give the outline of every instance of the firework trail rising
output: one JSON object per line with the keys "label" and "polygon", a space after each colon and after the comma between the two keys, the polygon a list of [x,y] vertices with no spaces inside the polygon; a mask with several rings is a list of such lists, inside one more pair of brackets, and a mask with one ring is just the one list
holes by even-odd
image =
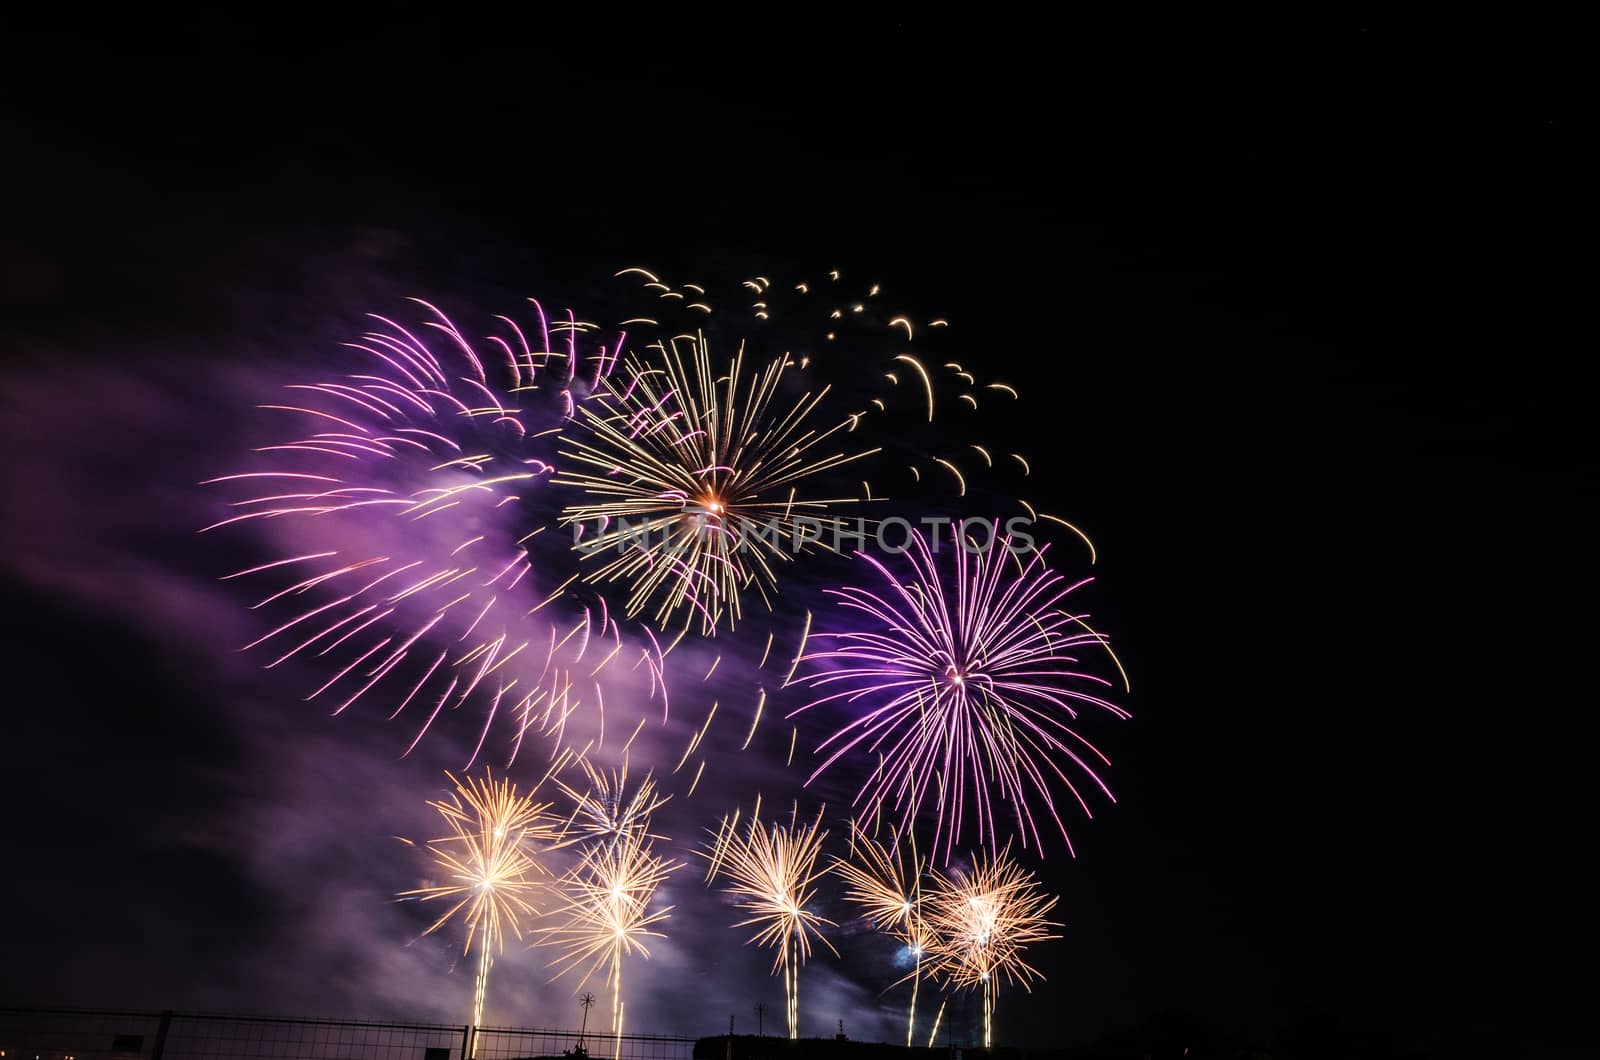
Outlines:
{"label": "firework trail rising", "polygon": [[955,989],[981,988],[983,997],[984,1048],[992,1046],[992,1020],[996,996],[1002,980],[1029,988],[1043,976],[1023,959],[1023,950],[1032,943],[1062,937],[1051,929],[1062,926],[1046,918],[1058,899],[1044,893],[1034,875],[1021,867],[1010,854],[1009,845],[997,854],[976,856],[971,869],[946,876],[935,870],[929,900],[931,924],[940,942],[933,952],[931,972]]}
{"label": "firework trail rising", "polygon": [[999,842],[995,802],[1007,802],[1024,843],[1040,844],[1037,814],[1043,814],[1067,835],[1051,791],[1057,784],[1093,815],[1063,761],[1111,798],[1096,768],[1110,761],[1076,731],[1081,708],[1094,708],[1124,719],[1128,712],[1100,696],[1109,681],[1081,669],[1083,649],[1110,649],[1081,615],[1065,608],[1068,596],[1088,580],[1071,583],[1046,567],[1043,549],[1014,555],[1012,538],[989,524],[992,548],[971,552],[959,542],[912,534],[905,563],[891,567],[870,554],[856,553],[882,577],[877,588],[850,587],[830,591],[843,611],[866,618],[864,629],[810,634],[821,647],[804,655],[814,669],[797,679],[820,695],[789,715],[836,704],[852,708],[854,716],[816,748],[827,755],[806,783],[849,755],[878,758],[857,793],[856,804],[891,808],[899,818],[897,833],[910,832],[930,799],[934,818],[932,850],[947,862],[970,810],[977,822],[978,841],[993,850]]}
{"label": "firework trail rising", "polygon": [[798,1038],[798,969],[810,955],[813,938],[833,949],[821,932],[822,926],[834,924],[808,908],[815,900],[817,881],[829,871],[815,867],[827,832],[820,828],[822,809],[811,823],[799,822],[797,804],[787,825],[775,822],[768,829],[759,821],[759,799],[742,835],[738,829],[738,813],[723,821],[708,849],[700,851],[709,862],[707,883],[724,876],[728,881],[724,890],[748,916],[732,926],[758,928],[749,942],[778,949],[772,970],[784,975],[789,1038]]}
{"label": "firework trail rising", "polygon": [[459,916],[467,928],[463,952],[470,952],[475,938],[480,951],[474,992],[473,1027],[481,1025],[488,976],[495,955],[503,951],[506,934],[522,939],[522,917],[539,915],[532,901],[540,882],[536,877],[545,871],[537,856],[539,846],[557,839],[557,821],[548,802],[534,802],[536,788],[522,795],[507,778],[496,782],[487,772],[483,779],[449,777],[456,791],[446,800],[428,802],[444,819],[451,833],[425,844],[444,881],[401,893],[402,898],[453,903],[423,934],[432,934]]}
{"label": "firework trail rising", "polygon": [[556,946],[560,952],[553,963],[558,977],[582,969],[579,989],[604,966],[612,998],[612,1035],[622,1034],[623,1008],[621,973],[624,958],[637,953],[647,959],[650,954],[645,939],[666,937],[658,926],[669,917],[672,907],[650,908],[655,892],[683,863],[656,856],[646,820],[638,821],[639,826],[588,841],[577,864],[557,881],[557,889],[565,903],[553,912],[562,922],[539,932],[539,942]]}
{"label": "firework trail rising", "polygon": [[904,855],[899,844],[888,847],[869,836],[852,821],[849,858],[835,858],[834,871],[845,883],[845,898],[860,908],[875,928],[903,942],[913,961],[913,971],[906,977],[912,981],[912,994],[908,1010],[906,1046],[912,1045],[917,1001],[924,957],[938,949],[941,943],[923,909],[923,865],[914,848]]}
{"label": "firework trail rising", "polygon": [[[269,670],[295,659],[311,660],[329,675],[307,698],[330,697],[337,715],[380,686],[392,691],[393,715],[419,716],[412,748],[441,713],[475,699],[487,704],[472,761],[498,720],[510,735],[509,765],[528,731],[564,733],[568,719],[586,700],[604,708],[597,676],[625,651],[622,632],[604,600],[564,607],[565,617],[538,613],[576,580],[576,570],[562,582],[564,548],[547,564],[535,562],[539,536],[548,524],[539,514],[559,426],[613,368],[623,335],[581,353],[579,339],[595,328],[570,316],[553,324],[535,301],[536,324],[527,330],[509,317],[498,317],[499,332],[475,345],[442,311],[420,301],[430,316],[417,326],[375,316],[377,327],[346,345],[359,360],[348,375],[287,388],[290,398],[263,407],[297,425],[298,432],[260,448],[256,467],[209,481],[233,495],[229,515],[204,529],[256,527],[279,555],[226,577],[272,584],[253,606],[265,614],[279,613],[270,630],[245,647],[269,652]],[[652,699],[658,690],[667,704],[659,650],[628,662],[649,665]]]}

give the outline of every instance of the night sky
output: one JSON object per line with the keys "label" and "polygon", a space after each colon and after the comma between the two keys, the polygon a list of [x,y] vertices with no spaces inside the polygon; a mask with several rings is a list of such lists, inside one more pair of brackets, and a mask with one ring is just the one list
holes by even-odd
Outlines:
{"label": "night sky", "polygon": [[[1577,967],[1593,926],[1585,742],[1593,484],[1583,330],[1569,326],[1584,283],[1566,268],[1574,143],[1560,61],[1502,93],[1483,80],[1448,94],[1401,61],[1417,42],[1357,26],[1325,28],[1309,83],[1285,94],[1281,70],[1169,94],[1067,71],[1078,44],[985,67],[949,61],[958,31],[884,24],[790,46],[832,57],[821,80],[788,54],[640,48],[454,54],[402,36],[258,64],[218,56],[160,62],[62,38],[41,41],[0,122],[4,497],[0,538],[7,686],[0,714],[0,802],[11,810],[0,846],[0,1002],[463,1020],[472,984],[456,938],[415,940],[426,919],[392,900],[421,870],[395,835],[430,835],[426,809],[475,733],[447,729],[401,761],[412,730],[302,702],[308,676],[266,672],[235,649],[261,632],[222,575],[239,566],[239,542],[195,537],[216,501],[197,486],[254,441],[263,392],[323,369],[363,312],[401,312],[414,294],[481,321],[533,294],[579,305],[606,297],[613,270],[636,262],[681,276],[849,271],[964,330],[967,359],[1022,390],[1023,414],[1005,427],[1040,467],[1037,502],[1089,530],[1099,548],[1091,608],[1132,674],[1131,722],[1098,724],[1118,802],[1072,824],[1076,860],[1055,844],[1036,865],[1060,900],[1066,938],[1036,951],[1045,986],[1001,995],[998,1038],[1039,1047],[1114,1041],[1341,1042],[1329,1056],[1404,1050],[1551,1056],[1581,1005]],[[673,939],[630,971],[629,1029],[711,1034],[783,992],[691,869],[671,886]],[[901,1004],[881,950],[826,889],[846,962],[823,954],[801,974],[804,1031],[892,1039]],[[571,1024],[571,990],[519,950],[495,967],[490,1022]],[[768,759],[730,755],[715,785],[673,805],[677,845],[768,781]],[[661,735],[667,769],[682,746],[682,729]]]}

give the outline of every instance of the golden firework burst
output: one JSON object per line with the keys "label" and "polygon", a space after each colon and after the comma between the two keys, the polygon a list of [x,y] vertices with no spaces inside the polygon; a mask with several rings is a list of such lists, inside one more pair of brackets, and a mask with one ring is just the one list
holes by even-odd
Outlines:
{"label": "golden firework burst", "polygon": [[743,345],[723,370],[715,368],[704,336],[695,333],[652,344],[653,360],[630,356],[620,377],[603,380],[600,391],[578,409],[560,453],[571,462],[553,480],[581,490],[588,499],[563,508],[562,521],[579,526],[579,550],[598,565],[585,577],[595,584],[622,582],[628,586],[627,614],[632,618],[648,610],[663,629],[680,617],[686,629],[698,619],[704,634],[740,618],[742,593],[753,587],[768,604],[777,576],[774,564],[812,547],[823,548],[815,518],[856,497],[809,497],[800,490],[821,474],[877,451],[833,451],[832,439],[850,428],[848,416],[824,427],[817,422],[827,386],[789,401],[782,394],[794,362],[784,355],[747,374]]}
{"label": "golden firework burst", "polygon": [[651,908],[655,892],[683,863],[656,856],[646,820],[640,827],[589,841],[578,863],[560,878],[556,886],[566,901],[555,912],[562,922],[540,931],[540,941],[555,945],[560,950],[553,964],[557,977],[581,970],[579,989],[604,966],[612,996],[612,1035],[619,1044],[623,1017],[621,977],[623,959],[636,953],[648,959],[650,953],[645,939],[666,937],[657,926],[669,917],[672,907]]}
{"label": "golden firework burst", "polygon": [[738,813],[722,822],[711,845],[701,853],[709,860],[707,883],[721,876],[728,880],[724,890],[748,916],[732,926],[758,928],[748,942],[777,948],[773,969],[784,974],[789,1037],[798,1038],[798,968],[810,955],[813,938],[833,950],[820,928],[834,923],[807,908],[814,902],[817,881],[831,870],[816,868],[826,830],[820,829],[822,810],[810,824],[799,821],[797,805],[788,824],[776,823],[764,828],[759,819],[759,801],[742,834],[738,828]]}
{"label": "golden firework burst", "polygon": [[975,854],[971,869],[946,875],[933,871],[933,886],[928,897],[931,923],[940,941],[933,954],[931,973],[953,988],[981,988],[983,994],[984,1046],[992,1046],[992,1017],[1001,979],[1028,989],[1043,976],[1022,957],[1028,944],[1061,937],[1053,929],[1062,926],[1046,918],[1058,899],[1045,893],[1035,876],[1015,861],[1008,845],[996,855]]}
{"label": "golden firework burst", "polygon": [[533,902],[544,868],[538,857],[540,847],[555,840],[559,835],[549,802],[534,802],[537,787],[523,794],[507,779],[496,780],[486,771],[484,778],[459,780],[447,773],[455,789],[448,799],[428,802],[444,819],[451,833],[425,844],[443,878],[400,894],[401,898],[452,903],[423,934],[430,934],[459,918],[467,929],[463,952],[470,952],[476,939],[480,955],[474,994],[473,1028],[481,1024],[488,975],[494,956],[503,950],[506,934],[522,939],[522,918],[539,915]]}

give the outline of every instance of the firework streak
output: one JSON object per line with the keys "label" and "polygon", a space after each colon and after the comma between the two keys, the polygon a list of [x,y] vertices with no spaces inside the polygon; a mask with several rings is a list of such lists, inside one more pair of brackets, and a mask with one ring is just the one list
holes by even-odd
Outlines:
{"label": "firework streak", "polygon": [[815,497],[799,492],[815,477],[874,452],[836,449],[836,437],[852,426],[847,417],[824,427],[816,423],[826,386],[786,403],[780,396],[786,372],[795,365],[785,354],[747,375],[742,345],[724,369],[716,367],[703,335],[684,335],[652,346],[653,361],[629,357],[622,378],[607,379],[594,399],[578,410],[576,430],[560,454],[568,463],[555,482],[582,490],[588,499],[565,508],[562,519],[588,528],[583,550],[597,565],[587,578],[598,584],[622,581],[628,586],[627,616],[649,612],[658,626],[698,624],[703,635],[738,621],[741,593],[752,587],[770,607],[769,592],[777,586],[776,563],[791,559],[790,544],[802,535],[800,517],[817,516],[858,497]]}
{"label": "firework streak", "polygon": [[1071,583],[1045,565],[1044,550],[1013,554],[1012,541],[991,527],[994,547],[978,552],[913,533],[905,562],[890,564],[866,553],[856,554],[882,577],[877,588],[847,587],[830,591],[843,610],[868,620],[859,631],[810,633],[820,647],[804,656],[813,669],[797,680],[821,695],[789,716],[831,705],[850,707],[855,715],[817,747],[826,756],[807,783],[850,754],[878,759],[857,791],[857,805],[890,807],[899,817],[898,832],[910,831],[928,802],[935,817],[931,849],[947,862],[969,812],[976,820],[979,843],[997,847],[996,801],[1008,802],[1023,841],[1040,845],[1036,816],[1043,813],[1066,839],[1066,829],[1051,793],[1056,784],[1068,791],[1087,815],[1092,813],[1063,761],[1111,797],[1094,764],[1110,761],[1075,730],[1081,708],[1093,707],[1125,719],[1127,712],[1097,694],[1110,683],[1082,669],[1081,650],[1105,647],[1105,639],[1065,606],[1069,594],[1089,580]]}
{"label": "firework streak", "polygon": [[[498,719],[509,735],[509,765],[529,731],[556,734],[554,755],[571,716],[587,701],[604,711],[598,676],[625,652],[622,631],[604,600],[563,601],[562,613],[539,613],[578,578],[568,548],[557,548],[551,564],[536,564],[545,500],[559,427],[596,387],[604,386],[625,336],[580,354],[579,338],[595,328],[572,317],[552,323],[535,301],[537,324],[526,331],[510,317],[499,317],[500,332],[475,346],[444,314],[425,302],[430,318],[411,328],[388,318],[349,346],[363,361],[349,375],[288,389],[293,399],[264,406],[300,425],[303,432],[261,447],[259,467],[209,481],[241,495],[228,504],[235,513],[205,529],[254,525],[281,555],[227,577],[275,582],[253,608],[288,614],[246,647],[271,652],[267,668],[307,659],[329,674],[307,698],[328,697],[337,715],[381,685],[389,691],[394,714],[418,716],[414,746],[441,713],[473,700],[485,704],[473,761]],[[666,708],[663,659],[653,644],[626,662],[648,665],[652,699],[659,692]]]}
{"label": "firework streak", "polygon": [[743,833],[738,832],[738,814],[723,821],[708,849],[701,852],[709,861],[707,883],[724,876],[728,881],[725,891],[748,916],[732,926],[758,928],[749,942],[778,949],[772,971],[784,973],[789,1038],[799,1037],[798,970],[810,954],[813,938],[834,949],[819,930],[833,923],[808,908],[815,900],[815,884],[828,870],[815,868],[827,831],[820,829],[822,810],[811,823],[799,822],[797,805],[788,824],[775,823],[766,829],[759,820],[759,799]]}
{"label": "firework streak", "polygon": [[623,1016],[622,979],[623,958],[637,953],[646,958],[650,956],[645,939],[666,937],[658,926],[668,918],[672,907],[650,908],[656,891],[682,863],[655,855],[647,819],[633,819],[637,826],[586,839],[579,862],[558,880],[557,889],[565,901],[555,912],[561,923],[540,931],[540,942],[556,946],[560,951],[553,964],[559,977],[573,971],[581,971],[579,989],[604,966],[612,999],[612,1035],[619,1048]]}
{"label": "firework streak", "polygon": [[521,918],[538,915],[532,900],[539,882],[535,877],[544,870],[537,856],[539,846],[553,841],[558,834],[550,803],[534,803],[534,789],[522,795],[509,780],[494,781],[488,774],[482,780],[450,778],[456,790],[448,800],[428,803],[443,816],[452,833],[425,844],[445,881],[401,893],[402,898],[453,903],[423,934],[434,933],[459,915],[467,928],[463,952],[470,952],[475,937],[480,950],[474,992],[473,1029],[481,1025],[489,972],[495,955],[503,951],[506,934],[522,939]]}
{"label": "firework streak", "polygon": [[908,1015],[906,1043],[909,1049],[913,1040],[916,1006],[924,958],[940,949],[941,941],[923,910],[923,866],[914,849],[904,856],[898,844],[890,849],[867,835],[852,821],[850,858],[835,858],[834,871],[846,883],[845,898],[857,906],[876,929],[904,943],[913,961],[913,971],[906,977],[913,983]]}
{"label": "firework streak", "polygon": [[931,922],[939,943],[932,953],[931,973],[953,988],[981,988],[983,995],[984,1048],[992,1046],[992,1021],[996,997],[1002,980],[1028,988],[1042,975],[1023,959],[1023,950],[1032,943],[1061,937],[1051,930],[1061,926],[1045,918],[1058,900],[1045,894],[1035,877],[1012,859],[1009,846],[993,856],[976,855],[971,869],[946,876],[935,871],[929,901]]}

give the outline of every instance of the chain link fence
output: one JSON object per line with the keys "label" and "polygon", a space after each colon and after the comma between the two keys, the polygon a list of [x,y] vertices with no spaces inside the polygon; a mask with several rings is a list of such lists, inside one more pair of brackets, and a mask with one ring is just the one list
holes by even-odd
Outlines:
{"label": "chain link fence", "polygon": [[478,1028],[374,1021],[279,1018],[167,1012],[0,1008],[0,1060],[227,1060],[232,1057],[259,1060],[534,1060],[538,1058],[591,1058],[595,1060],[692,1060],[696,1038],[651,1035],[587,1033],[530,1028]]}

